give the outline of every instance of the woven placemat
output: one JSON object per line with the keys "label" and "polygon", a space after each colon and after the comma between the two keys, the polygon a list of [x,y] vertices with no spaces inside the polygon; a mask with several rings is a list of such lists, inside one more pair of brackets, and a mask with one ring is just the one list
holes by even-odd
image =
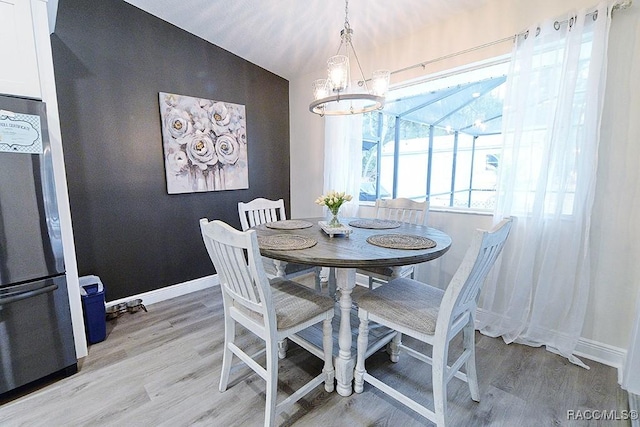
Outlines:
{"label": "woven placemat", "polygon": [[374,245],[387,248],[396,249],[407,249],[411,250],[422,249],[427,249],[435,247],[436,243],[432,240],[421,236],[401,234],[379,234],[367,238],[367,242]]}
{"label": "woven placemat", "polygon": [[400,227],[402,223],[400,221],[379,219],[360,219],[349,222],[349,225],[357,228],[374,229],[391,229]]}
{"label": "woven placemat", "polygon": [[258,241],[259,247],[263,249],[280,250],[298,250],[312,247],[317,244],[317,240],[309,237],[289,234],[278,234],[280,235],[262,236],[258,236]]}
{"label": "woven placemat", "polygon": [[283,220],[279,221],[265,223],[266,228],[286,230],[301,229],[312,227],[313,224],[307,221],[301,220]]}

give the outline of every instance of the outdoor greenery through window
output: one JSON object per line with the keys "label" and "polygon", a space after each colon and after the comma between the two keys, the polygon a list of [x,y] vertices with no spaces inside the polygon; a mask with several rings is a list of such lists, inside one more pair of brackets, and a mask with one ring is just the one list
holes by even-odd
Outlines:
{"label": "outdoor greenery through window", "polygon": [[441,77],[405,86],[389,92],[384,110],[367,113],[363,118],[363,159],[360,201],[372,201],[378,198],[391,198],[404,197],[420,201],[428,198],[431,207],[457,207],[488,210],[494,207],[497,172],[500,161],[503,94],[508,63],[495,60],[491,65],[476,67],[471,71],[453,72]]}

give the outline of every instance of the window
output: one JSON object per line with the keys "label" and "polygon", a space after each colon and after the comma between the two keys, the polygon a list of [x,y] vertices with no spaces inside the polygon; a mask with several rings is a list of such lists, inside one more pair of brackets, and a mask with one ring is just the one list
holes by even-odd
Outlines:
{"label": "window", "polygon": [[389,93],[384,110],[365,114],[363,121],[363,157],[360,201],[372,201],[378,198],[390,198],[403,197],[419,200],[429,199],[432,206],[493,209],[497,174],[500,161],[503,90],[506,79],[507,62],[495,60],[491,65],[473,67],[471,71],[455,72],[414,84],[404,86]]}

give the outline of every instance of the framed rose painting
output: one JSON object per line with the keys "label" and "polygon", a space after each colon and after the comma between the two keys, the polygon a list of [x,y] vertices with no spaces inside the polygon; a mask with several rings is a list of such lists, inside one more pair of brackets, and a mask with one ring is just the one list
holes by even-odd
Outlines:
{"label": "framed rose painting", "polygon": [[248,169],[245,106],[231,103],[160,92],[159,96],[167,188],[169,194],[230,190],[248,188]]}

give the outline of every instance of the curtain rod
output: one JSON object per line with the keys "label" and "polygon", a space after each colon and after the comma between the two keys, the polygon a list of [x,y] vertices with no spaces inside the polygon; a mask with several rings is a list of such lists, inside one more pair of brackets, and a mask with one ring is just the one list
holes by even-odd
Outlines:
{"label": "curtain rod", "polygon": [[[509,41],[513,42],[517,35],[514,35],[490,42],[477,46],[473,47],[460,51],[445,55],[437,58],[415,64],[401,69],[395,70],[390,72],[390,75],[401,73],[406,71],[420,67],[425,69],[427,65],[464,54]],[[364,80],[360,80],[357,85],[363,87],[365,81],[369,81],[372,79],[368,79]]]}
{"label": "curtain rod", "polygon": [[[422,62],[390,72],[391,75],[401,73],[413,69],[421,67],[421,68],[425,69],[427,65],[464,54],[489,47],[495,45],[507,42],[508,41],[514,42],[517,37],[528,32],[526,31],[514,35],[463,50],[426,61]],[[617,2],[612,6],[611,11],[627,9],[632,5],[633,0],[622,0]],[[569,21],[565,20],[563,21],[556,21],[556,25],[560,25]],[[368,81],[372,79],[366,79],[366,80],[358,82],[359,87],[363,85],[365,81]],[[585,14],[588,16],[593,15],[595,12]]]}
{"label": "curtain rod", "polygon": [[[613,12],[617,10],[623,10],[629,8],[632,4],[632,0],[623,0],[613,4],[611,8],[611,15],[613,18]],[[562,24],[568,23],[571,19],[567,19],[560,21],[555,21],[554,26],[555,29],[558,30]],[[594,22],[597,18],[597,11],[593,11],[585,14],[586,17],[593,16]]]}
{"label": "curtain rod", "polygon": [[477,46],[453,53],[446,55],[410,66],[397,70],[391,72],[390,74],[395,74],[403,72],[416,68],[420,67],[424,69],[429,64],[454,57],[471,52],[482,49],[509,41],[513,42],[516,36],[507,37]]}

